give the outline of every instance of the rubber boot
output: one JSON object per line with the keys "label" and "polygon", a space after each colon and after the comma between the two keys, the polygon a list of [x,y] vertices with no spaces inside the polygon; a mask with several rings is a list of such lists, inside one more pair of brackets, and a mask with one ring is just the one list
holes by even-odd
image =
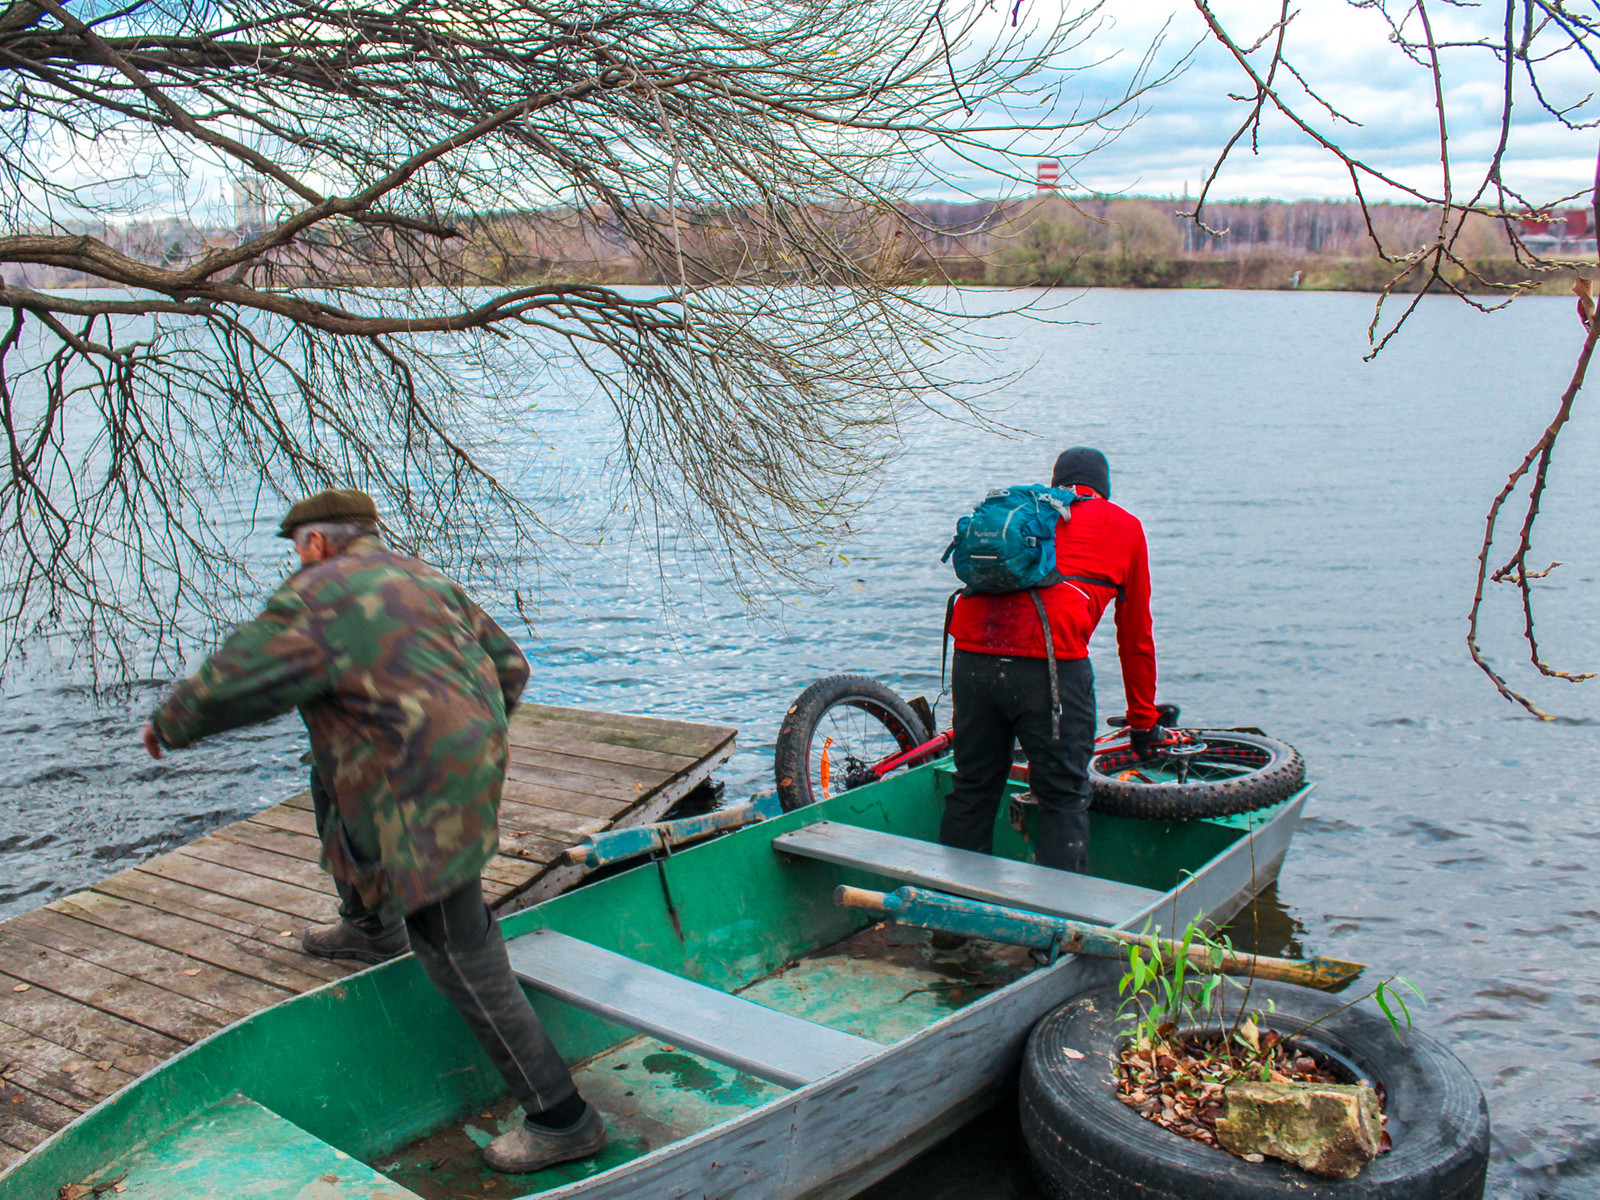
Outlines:
{"label": "rubber boot", "polygon": [[600,1151],[607,1143],[607,1131],[601,1113],[592,1105],[587,1105],[583,1116],[569,1129],[556,1131],[534,1125],[525,1120],[512,1130],[494,1139],[483,1149],[483,1159],[492,1169],[504,1173],[528,1173],[563,1162],[588,1157]]}

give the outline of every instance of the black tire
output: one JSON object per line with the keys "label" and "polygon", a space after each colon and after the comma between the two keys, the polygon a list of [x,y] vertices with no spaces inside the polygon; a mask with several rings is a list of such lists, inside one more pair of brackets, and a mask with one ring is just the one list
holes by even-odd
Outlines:
{"label": "black tire", "polygon": [[[1053,1200],[1190,1200],[1221,1196],[1233,1200],[1478,1200],[1484,1193],[1489,1151],[1489,1116],[1483,1093],[1463,1064],[1435,1040],[1414,1029],[1405,1031],[1402,1044],[1380,1015],[1352,1008],[1295,1038],[1298,1042],[1341,1062],[1356,1075],[1383,1087],[1392,1147],[1351,1180],[1323,1180],[1272,1158],[1257,1165],[1175,1134],[1147,1120],[1116,1097],[1112,1074],[1127,1025],[1116,1021],[1119,997],[1114,986],[1084,992],[1044,1017],[1032,1032],[1024,1058],[1020,1097],[1021,1128],[1040,1188]],[[1291,1035],[1340,1006],[1340,999],[1292,985],[1253,983],[1249,1007],[1263,1009],[1260,1025]]]}
{"label": "black tire", "polygon": [[819,764],[816,741],[833,735],[837,749],[830,749],[830,761],[837,761],[835,793],[865,782],[859,773],[860,766],[879,761],[897,750],[909,750],[933,737],[920,718],[897,693],[867,676],[837,675],[817,681],[803,691],[786,714],[776,740],[775,773],[778,796],[785,812],[809,805],[820,797]]}
{"label": "black tire", "polygon": [[1196,730],[1208,749],[1191,760],[1190,773],[1198,772],[1207,777],[1178,782],[1162,777],[1153,766],[1144,772],[1155,777],[1155,783],[1118,777],[1143,765],[1130,750],[1092,756],[1089,769],[1093,810],[1109,814],[1147,819],[1182,820],[1231,815],[1268,807],[1289,798],[1304,782],[1305,764],[1299,752],[1285,743],[1256,734],[1226,730]]}

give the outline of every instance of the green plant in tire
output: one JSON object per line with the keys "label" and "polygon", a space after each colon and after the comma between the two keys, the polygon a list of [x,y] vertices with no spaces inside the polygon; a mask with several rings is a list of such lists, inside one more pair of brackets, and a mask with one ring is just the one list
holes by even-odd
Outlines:
{"label": "green plant in tire", "polygon": [[[1208,973],[1198,985],[1190,988],[1193,950],[1198,945],[1215,966],[1220,965],[1223,955],[1231,951],[1231,944],[1225,936],[1212,937],[1198,920],[1189,922],[1172,953],[1163,954],[1159,941],[1147,946],[1129,945],[1128,970],[1119,982],[1119,994],[1125,997],[1119,1015],[1133,1004],[1134,1042],[1141,1046],[1157,1044],[1176,1028],[1206,1023],[1218,1001],[1218,991],[1227,985],[1227,976]],[[1142,932],[1150,934],[1150,922]]]}
{"label": "green plant in tire", "polygon": [[[1189,922],[1173,950],[1163,954],[1159,943],[1129,946],[1127,970],[1119,982],[1119,1019],[1133,1022],[1131,1038],[1136,1049],[1158,1045],[1178,1029],[1226,1028],[1227,1039],[1250,1050],[1245,1067],[1230,1073],[1235,1080],[1258,1068],[1264,1078],[1271,1073],[1263,1051],[1251,1035],[1260,1013],[1248,1017],[1250,981],[1207,972],[1197,984],[1194,977],[1203,970],[1194,960],[1198,956],[1215,968],[1234,947],[1226,934],[1211,935],[1199,917]],[[1425,997],[1413,982],[1394,974],[1322,1018],[1303,1025],[1288,1035],[1291,1039],[1368,998],[1373,999],[1398,1039],[1412,1023],[1405,992],[1425,1004]],[[1223,1000],[1230,985],[1243,993],[1231,1023],[1227,1018]],[[1270,999],[1264,1011],[1273,1011]]]}

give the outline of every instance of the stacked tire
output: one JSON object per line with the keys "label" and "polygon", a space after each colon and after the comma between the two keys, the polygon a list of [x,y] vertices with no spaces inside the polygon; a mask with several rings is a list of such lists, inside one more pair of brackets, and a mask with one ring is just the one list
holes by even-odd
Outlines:
{"label": "stacked tire", "polygon": [[1364,1079],[1382,1087],[1392,1147],[1351,1180],[1324,1180],[1272,1159],[1257,1164],[1179,1136],[1144,1118],[1117,1097],[1113,1074],[1128,1023],[1117,1021],[1120,1001],[1115,985],[1082,993],[1043,1018],[1032,1032],[1024,1059],[1020,1098],[1022,1131],[1040,1187],[1053,1200],[1437,1200],[1480,1200],[1484,1193],[1489,1152],[1489,1117],[1483,1093],[1463,1064],[1438,1042],[1413,1028],[1398,1038],[1384,1018],[1359,1006],[1335,1014],[1342,1000],[1310,989],[1257,981],[1251,985],[1249,1006],[1263,1028],[1274,1029],[1338,1065],[1355,1080]]}

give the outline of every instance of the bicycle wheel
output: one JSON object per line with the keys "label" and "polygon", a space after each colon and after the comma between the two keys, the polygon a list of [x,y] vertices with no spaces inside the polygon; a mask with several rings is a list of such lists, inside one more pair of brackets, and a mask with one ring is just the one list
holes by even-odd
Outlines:
{"label": "bicycle wheel", "polygon": [[837,675],[817,681],[807,688],[789,708],[776,739],[775,772],[778,796],[785,812],[875,780],[867,768],[897,752],[911,749],[933,736],[910,706],[892,690],[865,675]]}
{"label": "bicycle wheel", "polygon": [[1304,782],[1305,764],[1299,752],[1284,742],[1258,735],[1224,730],[1194,730],[1205,747],[1192,753],[1165,755],[1142,761],[1128,748],[1092,757],[1089,770],[1094,811],[1139,818],[1177,820],[1230,815],[1267,807],[1290,797]]}

